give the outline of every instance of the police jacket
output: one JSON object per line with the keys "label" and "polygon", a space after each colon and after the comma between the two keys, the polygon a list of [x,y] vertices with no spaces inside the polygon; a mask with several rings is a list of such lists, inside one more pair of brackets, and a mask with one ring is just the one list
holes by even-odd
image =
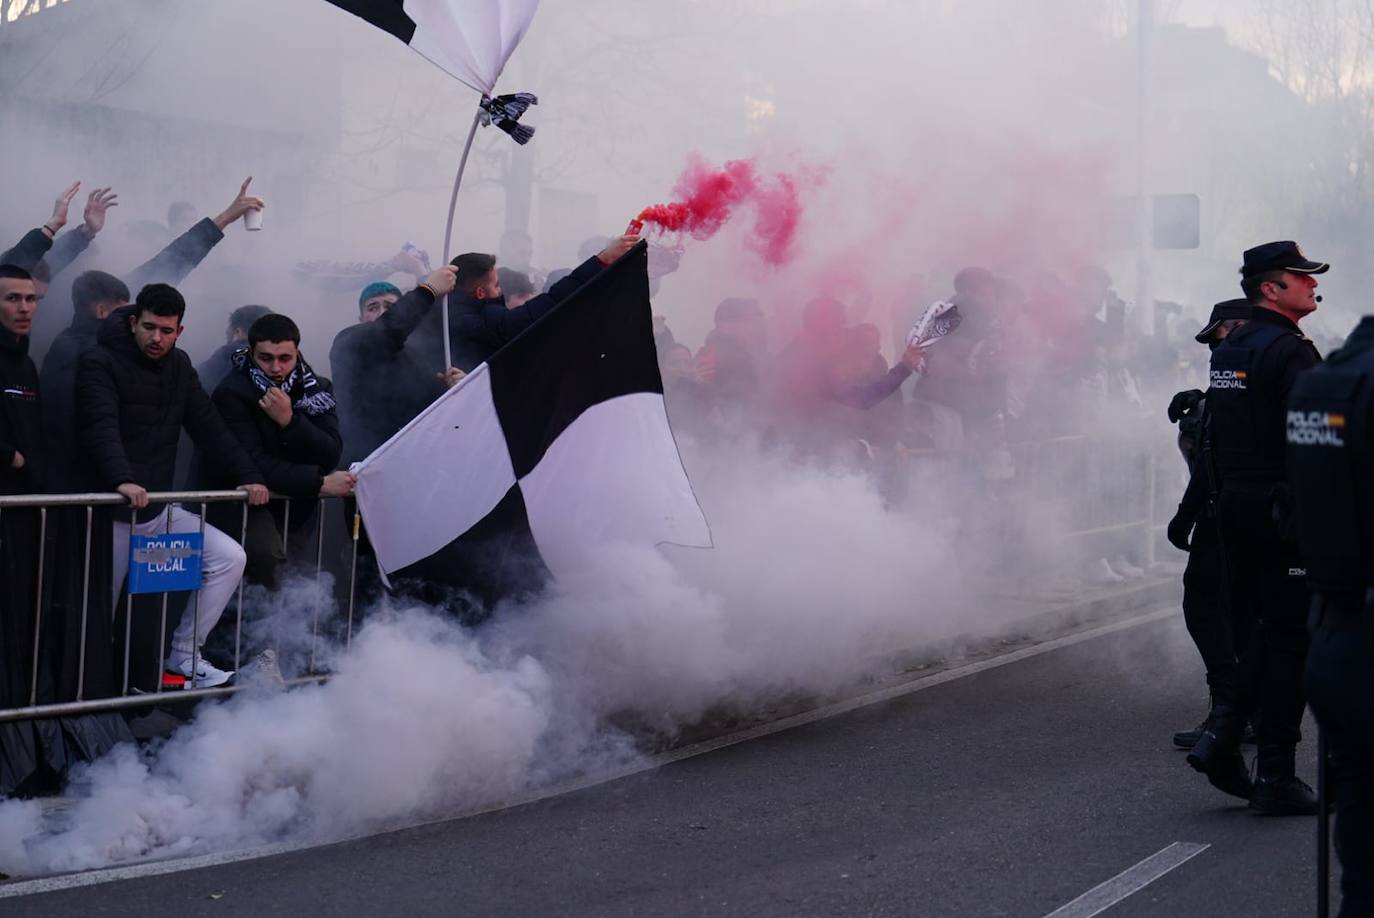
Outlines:
{"label": "police jacket", "polygon": [[1298,541],[1312,587],[1323,590],[1360,592],[1374,584],[1374,317],[1365,316],[1340,350],[1332,354],[1326,363],[1301,374],[1288,401],[1286,437],[1289,482],[1292,491]]}
{"label": "police jacket", "polygon": [[[467,372],[486,361],[502,347],[594,277],[606,266],[593,256],[554,284],[548,292],[534,297],[521,306],[508,309],[503,299],[477,300],[468,294],[456,291],[449,297],[451,347],[454,366]],[[418,360],[437,373],[443,366],[442,314],[436,309],[424,322],[411,345]]]}
{"label": "police jacket", "polygon": [[[17,337],[0,328],[0,494],[42,493],[44,489],[42,434],[37,370],[28,355],[29,336]],[[20,469],[13,469],[13,462],[16,451],[24,455],[25,465]]]}
{"label": "police jacket", "polygon": [[1210,387],[1207,393],[1208,437],[1224,487],[1243,482],[1279,483],[1285,479],[1285,434],[1287,398],[1299,374],[1322,360],[1316,349],[1291,320],[1270,309],[1256,308],[1250,321],[1234,331],[1213,351],[1210,366]]}
{"label": "police jacket", "polygon": [[431,369],[420,363],[406,347],[406,341],[433,307],[434,297],[428,288],[418,287],[403,296],[374,322],[351,325],[338,333],[331,347],[330,359],[344,447],[344,465],[366,457],[445,391],[443,383],[434,377],[439,369],[437,364]]}
{"label": "police jacket", "polygon": [[197,447],[223,465],[236,484],[263,483],[263,478],[236,439],[232,436],[205,393],[186,353],[175,347],[158,361],[147,358],[138,347],[128,320],[137,313],[137,305],[122,307],[102,322],[97,335],[97,346],[81,356],[76,380],[77,440],[87,467],[90,488],[110,492],[123,483],[135,483],[153,492],[172,489],[179,436],[183,425]]}

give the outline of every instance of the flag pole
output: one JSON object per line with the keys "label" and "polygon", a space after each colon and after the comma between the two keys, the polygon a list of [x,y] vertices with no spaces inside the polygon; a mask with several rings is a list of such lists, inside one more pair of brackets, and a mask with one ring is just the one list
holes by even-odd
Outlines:
{"label": "flag pole", "polygon": [[[480,106],[475,114],[463,150],[452,191],[447,218],[443,249],[443,263],[448,264],[451,257],[451,245],[457,199],[465,170],[478,128],[481,122],[482,110]],[[442,369],[445,374],[449,367],[453,366],[451,348],[449,306],[449,296],[445,295],[442,307],[442,331],[445,363]]]}

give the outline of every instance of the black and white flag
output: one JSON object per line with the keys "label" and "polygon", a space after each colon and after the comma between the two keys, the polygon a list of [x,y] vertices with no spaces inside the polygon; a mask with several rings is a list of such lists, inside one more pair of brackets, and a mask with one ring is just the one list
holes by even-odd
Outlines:
{"label": "black and white flag", "polygon": [[499,568],[546,568],[555,576],[578,569],[587,555],[610,543],[711,546],[710,531],[683,467],[667,418],[653,338],[647,269],[647,245],[641,243],[474,370],[357,467],[357,501],[384,577],[415,577],[462,586],[466,575],[511,582]]}
{"label": "black and white flag", "polygon": [[537,9],[539,0],[326,0],[400,39],[427,59],[484,96],[492,96],[497,81],[506,63],[528,29]]}

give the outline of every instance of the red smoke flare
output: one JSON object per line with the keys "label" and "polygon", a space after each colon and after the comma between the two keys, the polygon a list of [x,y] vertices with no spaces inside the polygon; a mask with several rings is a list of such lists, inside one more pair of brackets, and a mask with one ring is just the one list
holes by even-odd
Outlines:
{"label": "red smoke flare", "polygon": [[761,181],[753,160],[734,160],[715,170],[700,155],[692,154],[674,189],[675,202],[646,207],[635,219],[656,226],[664,231],[684,233],[697,240],[707,240],[714,236],[732,216],[739,205],[749,203],[756,209],[754,228],[747,245],[770,265],[778,267],[790,260],[802,210],[797,191],[798,181],[782,173]]}

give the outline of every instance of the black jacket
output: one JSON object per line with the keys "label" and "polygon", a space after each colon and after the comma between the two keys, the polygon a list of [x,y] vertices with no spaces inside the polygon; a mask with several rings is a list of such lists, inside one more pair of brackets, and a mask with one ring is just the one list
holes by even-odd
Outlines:
{"label": "black jacket", "polygon": [[[1286,409],[1288,397],[1299,374],[1321,362],[1321,357],[1316,347],[1301,331],[1297,324],[1274,310],[1255,307],[1248,325],[1272,325],[1289,332],[1265,351],[1256,368],[1256,373],[1264,381],[1272,384],[1274,390],[1270,394],[1281,410]],[[1285,425],[1281,418],[1278,428],[1284,429]]]}
{"label": "black jacket", "polygon": [[[486,361],[502,347],[594,277],[606,266],[594,256],[554,284],[548,292],[534,297],[521,306],[507,310],[503,300],[489,301],[478,300],[457,291],[449,296],[450,336],[454,366],[467,372]],[[425,320],[415,335],[411,345],[417,361],[433,373],[443,369],[442,314],[435,309]]]}
{"label": "black jacket", "polygon": [[[28,354],[29,336],[17,337],[0,328],[0,494],[43,493],[45,485],[38,373]],[[12,464],[16,451],[24,456],[25,464],[22,469],[13,469]]]}
{"label": "black jacket", "polygon": [[[281,427],[259,407],[260,391],[243,372],[231,371],[215,388],[212,401],[229,430],[246,451],[272,492],[295,499],[313,499],[318,496],[323,477],[337,467],[343,448],[335,410],[312,416],[296,409],[286,427]],[[215,489],[231,488],[239,485],[220,469],[206,464],[201,453],[200,480],[205,487]],[[327,378],[317,377],[322,389],[332,392],[332,385]],[[306,520],[308,514],[296,515],[294,506],[292,519]]]}
{"label": "black jacket", "polygon": [[179,284],[209,253],[225,236],[211,218],[203,218],[171,242],[151,259],[121,277],[135,296],[144,285],[154,283]]}
{"label": "black jacket", "polygon": [[153,492],[172,489],[179,435],[184,426],[196,446],[224,467],[235,484],[263,483],[263,477],[223,422],[201,386],[187,355],[176,347],[160,360],[150,360],[138,348],[128,321],[138,308],[132,305],[116,311],[99,326],[96,346],[80,357],[76,385],[77,438],[92,490],[110,491],[125,483],[136,483]]}
{"label": "black jacket", "polygon": [[44,358],[40,374],[40,383],[44,396],[43,424],[45,445],[48,457],[49,485],[56,493],[78,492],[82,484],[76,434],[75,380],[80,356],[95,346],[99,321],[89,316],[79,316],[53,340]]}
{"label": "black jacket", "polygon": [[[44,359],[40,377],[44,400],[44,428],[49,466],[49,486],[59,493],[77,491],[85,484],[79,471],[81,465],[76,433],[76,383],[77,369],[81,356],[95,346],[100,321],[88,315],[75,315],[70,326],[55,338]],[[135,295],[142,285],[155,282],[178,284],[204,259],[223,236],[213,221],[205,218],[169,244],[154,257],[128,274],[125,280]]]}
{"label": "black jacket", "polygon": [[338,333],[329,352],[344,446],[344,464],[363,459],[383,443],[445,391],[443,383],[435,378],[439,366],[430,368],[420,363],[406,346],[407,340],[432,309],[434,298],[427,288],[417,287],[398,300],[376,321],[351,325]]}
{"label": "black jacket", "polygon": [[[1207,393],[1208,433],[1225,488],[1237,482],[1281,483],[1285,477],[1287,417],[1287,402],[1298,375],[1321,362],[1320,354],[1292,320],[1269,308],[1255,308],[1248,321],[1225,338],[1212,353],[1210,364],[1211,385]],[[1227,376],[1238,371],[1242,381],[1239,385]]]}
{"label": "black jacket", "polygon": [[203,387],[213,393],[218,386],[230,373],[232,369],[232,356],[234,352],[244,342],[235,342],[222,345],[218,348],[204,361],[196,367],[197,373]]}
{"label": "black jacket", "polygon": [[55,277],[85,251],[93,239],[77,227],[52,239],[40,228],[32,229],[12,247],[0,255],[0,264],[9,264],[31,271],[41,260],[48,266],[50,277]]}

